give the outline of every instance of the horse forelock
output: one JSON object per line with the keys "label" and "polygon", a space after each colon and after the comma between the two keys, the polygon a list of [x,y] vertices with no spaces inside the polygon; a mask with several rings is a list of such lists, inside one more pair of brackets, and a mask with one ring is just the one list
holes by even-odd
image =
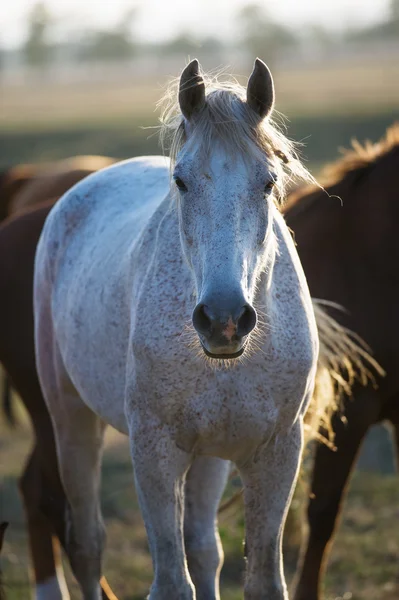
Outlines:
{"label": "horse forelock", "polygon": [[[268,118],[261,120],[246,102],[246,89],[234,80],[220,81],[217,76],[202,75],[205,81],[206,97],[205,105],[190,124],[190,144],[196,144],[205,160],[217,142],[233,161],[236,157],[252,157],[261,161],[267,160],[277,173],[277,199],[282,203],[288,186],[293,180],[298,182],[305,181],[315,183],[315,181],[299,159],[295,144],[284,135],[274,120]],[[163,148],[169,153],[173,170],[178,155],[188,140],[185,121],[179,107],[178,98],[179,79],[170,84],[163,98],[159,103],[162,108],[160,135]]]}

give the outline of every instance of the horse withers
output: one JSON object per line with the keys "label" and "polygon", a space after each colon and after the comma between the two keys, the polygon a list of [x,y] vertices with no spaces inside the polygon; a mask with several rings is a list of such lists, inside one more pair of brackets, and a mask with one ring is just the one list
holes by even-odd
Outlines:
{"label": "horse withers", "polygon": [[107,423],[129,436],[136,486],[155,569],[150,599],[209,600],[219,598],[219,574],[222,562],[222,549],[215,524],[218,504],[229,472],[229,459],[236,464],[243,479],[248,560],[245,587],[245,599],[287,600],[280,540],[298,470],[303,446],[303,418],[312,395],[317,366],[319,344],[313,306],[293,241],[278,207],[289,176],[308,177],[306,169],[294,158],[291,145],[269,121],[275,103],[272,76],[264,63],[257,59],[246,90],[235,84],[207,84],[194,59],[181,74],[177,105],[168,110],[163,131],[172,135],[171,162],[162,157],[140,157],[106,169],[82,181],[56,204],[45,224],[36,255],[34,299],[37,364],[42,388],[54,425],[61,476],[70,508],[66,547],[85,600],[98,600],[100,594],[101,561],[104,538],[98,495],[104,427]]}

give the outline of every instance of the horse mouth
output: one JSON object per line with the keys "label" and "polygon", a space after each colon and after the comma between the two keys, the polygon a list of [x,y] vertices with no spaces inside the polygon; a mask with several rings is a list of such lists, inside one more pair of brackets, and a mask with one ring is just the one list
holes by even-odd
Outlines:
{"label": "horse mouth", "polygon": [[212,353],[206,349],[202,343],[201,341],[201,345],[203,350],[207,357],[214,359],[222,359],[226,360],[235,359],[239,357],[243,354],[245,349],[245,345],[240,348],[241,349],[236,352],[232,353]]}

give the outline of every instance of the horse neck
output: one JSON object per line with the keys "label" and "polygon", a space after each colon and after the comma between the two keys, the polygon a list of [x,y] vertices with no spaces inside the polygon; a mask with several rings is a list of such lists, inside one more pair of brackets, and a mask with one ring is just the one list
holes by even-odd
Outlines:
{"label": "horse neck", "polygon": [[256,293],[256,305],[267,308],[271,301],[272,296],[278,291],[279,286],[285,287],[288,278],[295,272],[302,272],[302,268],[296,251],[293,243],[291,234],[282,216],[277,208],[273,207],[269,224],[268,238],[267,248],[266,252],[267,256],[259,278],[259,283]]}

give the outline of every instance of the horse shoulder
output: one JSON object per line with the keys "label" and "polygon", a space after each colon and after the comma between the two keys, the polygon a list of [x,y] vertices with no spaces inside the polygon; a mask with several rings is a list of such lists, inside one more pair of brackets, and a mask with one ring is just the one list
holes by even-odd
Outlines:
{"label": "horse shoulder", "polygon": [[78,238],[82,246],[87,246],[90,241],[89,235],[98,236],[100,225],[111,218],[114,224],[118,215],[122,219],[130,214],[134,218],[134,213],[147,207],[151,208],[153,199],[158,202],[168,193],[168,166],[163,157],[140,157],[115,164],[92,174],[76,184],[73,188],[66,192],[53,208],[46,222],[42,236],[42,244],[51,244],[53,253],[56,248],[65,249],[72,241]]}
{"label": "horse shoulder", "polygon": [[318,350],[318,333],[310,294],[303,269],[290,233],[281,215],[275,219],[275,229],[278,246],[276,260],[274,267],[271,300],[271,312],[270,319],[278,331],[278,335],[273,336],[276,351],[280,356],[289,374],[295,373],[297,377],[301,377],[304,381],[308,379],[309,373],[314,373],[317,362]]}

